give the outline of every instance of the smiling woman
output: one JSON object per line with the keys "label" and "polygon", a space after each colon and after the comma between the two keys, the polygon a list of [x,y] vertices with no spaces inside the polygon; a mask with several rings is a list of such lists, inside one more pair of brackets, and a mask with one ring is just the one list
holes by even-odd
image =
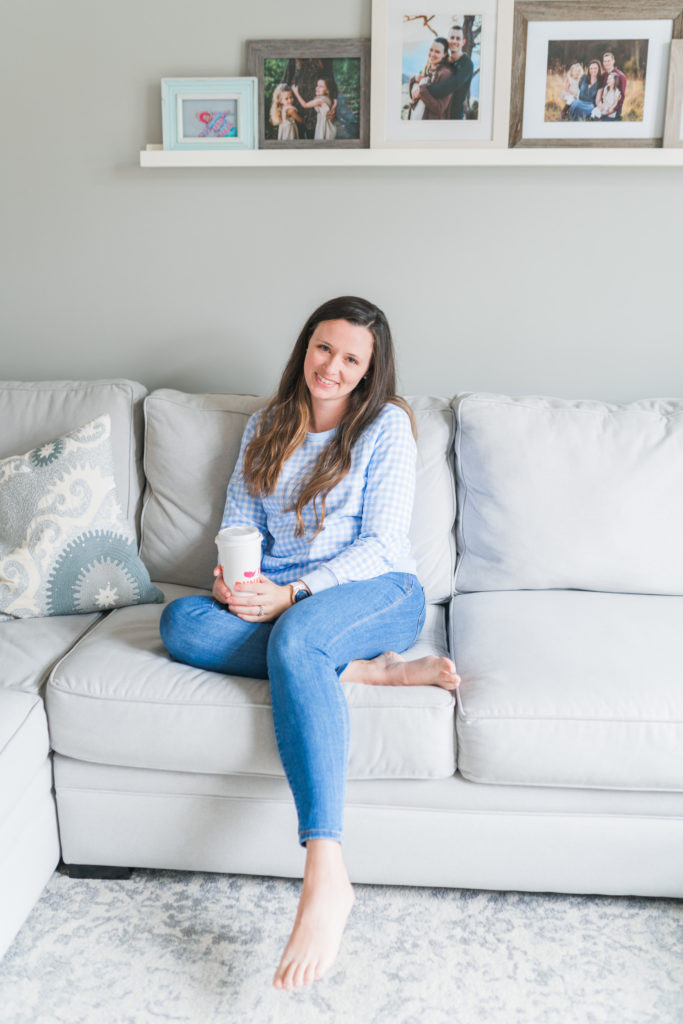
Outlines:
{"label": "smiling woman", "polygon": [[386,318],[379,308],[358,297],[343,297],[324,303],[306,322],[294,346],[275,396],[246,426],[238,461],[229,483],[222,528],[244,526],[257,529],[263,537],[262,576],[257,582],[226,586],[218,566],[212,597],[184,597],[168,605],[161,618],[161,636],[169,652],[178,660],[203,669],[270,680],[275,732],[282,763],[294,796],[299,822],[299,840],[306,848],[306,864],[298,915],[273,983],[288,990],[321,977],[334,961],[354,898],[341,852],[349,725],[342,680],[378,685],[434,684],[453,690],[460,682],[450,659],[431,656],[406,663],[399,655],[416,641],[424,622],[425,600],[408,541],[415,485],[416,456],[412,412],[396,394],[393,343]]}
{"label": "smiling woman", "polygon": [[344,319],[324,321],[317,326],[309,342],[303,368],[304,378],[309,391],[314,432],[325,431],[335,426],[342,417],[349,395],[364,377],[370,366],[373,347],[373,335],[367,327],[352,324]]}

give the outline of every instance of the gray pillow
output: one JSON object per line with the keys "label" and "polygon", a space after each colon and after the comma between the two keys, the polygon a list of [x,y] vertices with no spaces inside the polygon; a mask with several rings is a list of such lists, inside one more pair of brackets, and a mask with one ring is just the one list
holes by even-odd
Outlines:
{"label": "gray pillow", "polygon": [[0,620],[101,611],[120,606],[163,602],[163,593],[151,583],[149,574],[138,556],[136,538],[119,504],[114,477],[110,415],[103,415],[59,438],[49,441],[21,456],[13,456],[0,461]]}

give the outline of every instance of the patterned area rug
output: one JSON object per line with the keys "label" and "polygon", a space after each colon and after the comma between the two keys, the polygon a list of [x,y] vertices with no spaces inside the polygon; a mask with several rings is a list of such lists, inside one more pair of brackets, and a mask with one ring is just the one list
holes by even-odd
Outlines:
{"label": "patterned area rug", "polygon": [[310,988],[290,993],[275,992],[270,983],[295,914],[300,883],[289,880],[158,871],[136,871],[129,881],[80,881],[56,873],[0,966],[0,1020],[5,1024],[147,1024],[170,1021],[180,1024],[233,1024],[576,1024],[679,1024],[683,1019],[683,900],[523,894],[356,885],[356,902],[333,973]]}

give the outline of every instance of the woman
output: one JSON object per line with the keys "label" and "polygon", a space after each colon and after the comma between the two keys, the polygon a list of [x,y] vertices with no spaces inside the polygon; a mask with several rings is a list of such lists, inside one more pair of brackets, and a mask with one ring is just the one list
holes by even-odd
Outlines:
{"label": "woman", "polygon": [[302,892],[294,927],[273,980],[276,988],[292,989],[322,976],[335,959],[354,897],[341,853],[342,825],[348,745],[348,710],[339,680],[388,685],[435,684],[453,690],[459,683],[452,660],[429,657],[406,663],[387,646],[401,652],[413,644],[422,629],[425,602],[409,550],[408,532],[413,502],[416,454],[410,411],[395,393],[394,353],[389,327],[383,312],[362,298],[344,297],[326,302],[309,317],[293,349],[274,398],[248,421],[236,467],[229,483],[223,525],[255,525],[264,537],[261,580],[227,589],[217,567],[212,597],[187,597],[169,604],[162,617],[160,635],[175,659],[207,670],[270,679],[275,732],[283,765],[294,796],[306,858]]}
{"label": "woman", "polygon": [[[304,100],[311,100],[315,95],[315,85],[320,78],[324,78],[328,85],[329,92],[332,103],[328,118],[332,122],[336,119],[337,113],[339,91],[334,74],[334,58],[289,58],[286,65],[283,80],[296,87],[297,95],[302,96]],[[317,120],[317,113],[315,109],[307,109],[301,106],[300,112],[303,121],[301,138],[314,139]]]}
{"label": "woman", "polygon": [[587,74],[582,75],[579,85],[579,96],[570,106],[570,119],[576,121],[589,119],[600,100],[603,70],[600,60],[592,60],[589,65]]}
{"label": "woman", "polygon": [[315,109],[317,119],[313,139],[321,141],[332,141],[336,138],[337,130],[330,118],[333,102],[331,98],[329,85],[323,77],[316,82],[314,99],[308,101],[304,99],[295,84],[292,88],[300,107],[304,109]]}
{"label": "woman", "polygon": [[427,62],[423,71],[412,77],[409,82],[409,92],[411,97],[416,96],[411,100],[409,120],[445,119],[447,117],[451,98],[450,94],[440,99],[435,99],[425,90],[420,90],[420,85],[429,85],[447,80],[451,77],[451,68],[449,62],[449,50],[448,41],[442,37],[435,37],[428,51]]}

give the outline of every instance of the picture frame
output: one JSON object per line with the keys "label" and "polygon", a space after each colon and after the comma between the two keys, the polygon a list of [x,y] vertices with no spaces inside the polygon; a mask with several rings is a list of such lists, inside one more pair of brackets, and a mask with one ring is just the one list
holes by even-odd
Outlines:
{"label": "picture frame", "polygon": [[683,0],[603,0],[599,6],[588,0],[558,0],[550,3],[537,0],[516,0],[514,7],[509,131],[508,146],[579,147],[662,146],[669,52],[672,39],[683,38]]}
{"label": "picture frame", "polygon": [[664,147],[683,147],[683,40],[672,40],[669,67],[666,108],[663,143]]}
{"label": "picture frame", "polygon": [[368,39],[352,38],[348,39],[287,40],[253,40],[246,43],[247,70],[258,82],[259,148],[369,148],[370,43]]}
{"label": "picture frame", "polygon": [[[448,148],[492,142],[494,131],[494,95],[496,80],[498,37],[498,0],[475,0],[464,8],[462,16],[454,16],[452,7],[441,2],[433,4],[426,14],[402,0],[372,0],[372,23],[371,148]],[[462,47],[454,47],[458,34],[463,37]]]}
{"label": "picture frame", "polygon": [[257,132],[256,79],[249,77],[227,78],[194,77],[190,78],[165,78],[161,79],[163,150],[251,150],[256,148]]}

